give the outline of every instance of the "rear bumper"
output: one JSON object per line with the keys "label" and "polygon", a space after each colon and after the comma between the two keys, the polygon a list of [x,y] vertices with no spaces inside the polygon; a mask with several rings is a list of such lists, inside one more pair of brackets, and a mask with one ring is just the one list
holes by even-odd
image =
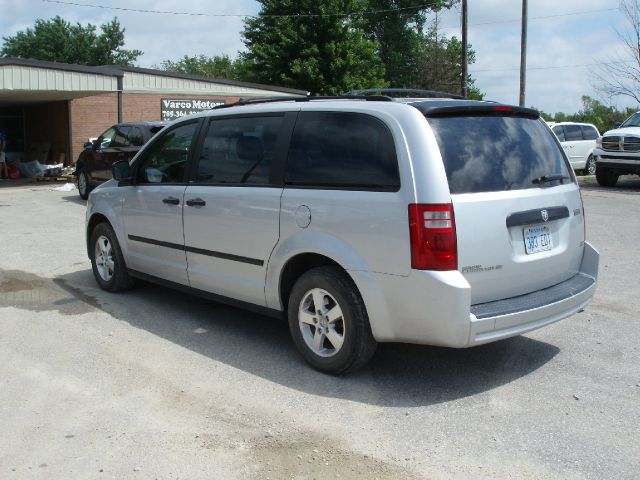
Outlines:
{"label": "rear bumper", "polygon": [[402,342],[462,348],[483,344],[529,332],[577,313],[591,301],[597,285],[599,253],[586,241],[580,270],[575,276],[557,285],[521,296],[470,306],[470,286],[459,272],[427,272],[413,271],[409,277],[396,277],[380,275],[373,281],[362,278],[355,272],[351,272],[360,289],[367,307],[374,337],[381,342]]}

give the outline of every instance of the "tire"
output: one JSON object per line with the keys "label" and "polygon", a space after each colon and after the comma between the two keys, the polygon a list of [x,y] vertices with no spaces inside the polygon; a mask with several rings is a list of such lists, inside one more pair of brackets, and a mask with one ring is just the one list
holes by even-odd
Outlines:
{"label": "tire", "polygon": [[84,170],[80,170],[77,175],[77,179],[79,195],[83,200],[87,200],[91,189],[88,176]]}
{"label": "tire", "polygon": [[620,175],[614,170],[609,168],[601,167],[596,165],[596,171],[595,173],[598,184],[602,186],[611,187],[615,186]]}
{"label": "tire", "polygon": [[127,290],[133,286],[134,281],[128,274],[125,262],[116,235],[109,223],[104,222],[97,225],[91,233],[90,240],[90,251],[92,268],[94,276],[99,286],[104,290],[111,292],[115,292]]}
{"label": "tire", "polygon": [[[288,318],[290,331],[295,345],[306,361],[317,370],[332,374],[341,374],[357,370],[366,364],[374,354],[377,344],[373,337],[364,303],[355,285],[345,272],[336,267],[326,266],[312,269],[303,274],[294,285],[288,300]],[[321,304],[319,309],[315,302]]]}
{"label": "tire", "polygon": [[587,161],[585,165],[584,173],[587,175],[594,175],[596,172],[596,165],[595,158],[591,155],[590,155],[587,160]]}

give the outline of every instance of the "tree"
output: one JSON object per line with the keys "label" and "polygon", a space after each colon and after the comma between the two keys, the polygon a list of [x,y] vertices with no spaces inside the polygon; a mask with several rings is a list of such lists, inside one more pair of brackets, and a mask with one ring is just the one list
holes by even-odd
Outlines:
{"label": "tree", "polygon": [[[416,62],[417,71],[412,86],[419,88],[425,88],[457,94],[460,93],[462,74],[462,43],[454,36],[447,38],[438,35],[438,25],[436,21],[429,29],[423,40]],[[484,94],[475,86],[472,77],[467,75],[468,98],[480,100],[484,98]],[[468,45],[468,63],[472,65],[475,61],[475,51]]]}
{"label": "tree", "polygon": [[308,90],[315,94],[336,95],[352,89],[385,87],[383,63],[377,55],[378,43],[365,37],[361,16],[355,15],[344,16],[345,12],[362,12],[366,5],[365,0],[259,0],[262,6],[258,17],[247,19],[243,33],[244,41],[248,51],[241,56],[247,62],[254,81]]}
{"label": "tree", "polygon": [[613,56],[611,61],[601,66],[599,72],[596,76],[596,88],[603,94],[609,98],[619,96],[632,98],[640,104],[640,6],[637,0],[620,0],[620,8],[626,19],[629,26],[629,31],[618,34],[624,46],[624,52]]}
{"label": "tree", "polygon": [[437,12],[444,8],[450,8],[460,0],[434,0],[430,2],[417,2],[413,0],[368,0],[367,12],[373,12],[362,17],[368,37],[379,44],[378,53],[385,67],[385,79],[392,87],[408,87],[414,85],[418,71],[418,59],[422,53],[425,39],[424,33],[428,12]]}
{"label": "tree", "polygon": [[565,122],[563,121],[590,123],[594,124],[598,129],[602,133],[612,128],[616,122],[621,122],[632,114],[637,110],[629,107],[622,110],[615,107],[606,105],[599,101],[588,96],[583,96],[582,99],[583,108],[576,113],[570,114],[562,112],[556,112],[553,116],[542,111],[541,114],[546,121]]}
{"label": "tree", "polygon": [[51,61],[87,65],[131,65],[143,52],[139,50],[124,50],[124,30],[116,18],[100,27],[101,33],[97,35],[95,26],[89,23],[85,27],[78,22],[74,25],[57,16],[49,20],[38,19],[33,27],[17,33],[13,36],[3,38],[4,42],[0,55],[6,57],[28,58]]}
{"label": "tree", "polygon": [[195,75],[233,80],[247,80],[249,76],[247,64],[242,58],[232,59],[226,55],[222,55],[210,57],[201,54],[196,56],[190,56],[186,55],[177,61],[166,60],[162,62],[159,68],[163,70]]}

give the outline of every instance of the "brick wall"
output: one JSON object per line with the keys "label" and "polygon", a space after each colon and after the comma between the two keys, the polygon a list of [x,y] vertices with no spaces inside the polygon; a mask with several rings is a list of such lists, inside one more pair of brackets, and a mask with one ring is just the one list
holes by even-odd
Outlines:
{"label": "brick wall", "polygon": [[[117,122],[117,94],[114,93],[72,100],[71,104],[72,126],[72,158],[74,163],[88,138],[97,137],[105,130]],[[149,121],[161,119],[161,98],[179,99],[184,98],[193,98],[218,101],[229,103],[237,101],[239,97],[204,96],[194,95],[124,93],[123,98],[123,121]]]}
{"label": "brick wall", "polygon": [[71,100],[71,128],[72,146],[71,157],[74,164],[83,149],[83,145],[87,142],[89,138],[97,137],[106,129],[117,122],[117,93],[111,93]]}
{"label": "brick wall", "polygon": [[27,106],[24,107],[25,132],[25,148],[28,158],[31,147],[36,143],[45,142],[50,144],[50,152],[48,158],[36,158],[42,163],[53,163],[58,161],[60,152],[68,156],[68,110],[66,101],[61,101]]}

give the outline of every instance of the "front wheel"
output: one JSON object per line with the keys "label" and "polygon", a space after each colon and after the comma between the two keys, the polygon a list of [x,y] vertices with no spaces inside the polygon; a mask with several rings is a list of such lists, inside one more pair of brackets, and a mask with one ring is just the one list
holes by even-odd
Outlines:
{"label": "front wheel", "polygon": [[77,175],[78,190],[80,196],[83,200],[87,200],[89,194],[91,190],[88,176],[84,170],[80,170]]}
{"label": "front wheel", "polygon": [[300,277],[292,289],[288,305],[288,316],[290,332],[297,348],[308,363],[318,370],[333,374],[340,374],[353,371],[365,365],[374,354],[377,344],[373,337],[364,303],[354,283],[348,275],[338,268],[328,266],[311,269]]}
{"label": "front wheel", "polygon": [[595,173],[598,184],[602,186],[611,187],[615,186],[619,177],[619,175],[615,170],[608,168],[596,166],[596,171]]}
{"label": "front wheel", "polygon": [[596,163],[595,158],[591,155],[590,155],[587,160],[585,167],[585,173],[588,175],[594,175],[596,172]]}
{"label": "front wheel", "polygon": [[132,278],[128,274],[125,262],[116,235],[111,226],[107,223],[100,223],[93,230],[90,237],[92,270],[95,278],[100,287],[104,290],[112,292],[122,291],[130,288],[134,283]]}

